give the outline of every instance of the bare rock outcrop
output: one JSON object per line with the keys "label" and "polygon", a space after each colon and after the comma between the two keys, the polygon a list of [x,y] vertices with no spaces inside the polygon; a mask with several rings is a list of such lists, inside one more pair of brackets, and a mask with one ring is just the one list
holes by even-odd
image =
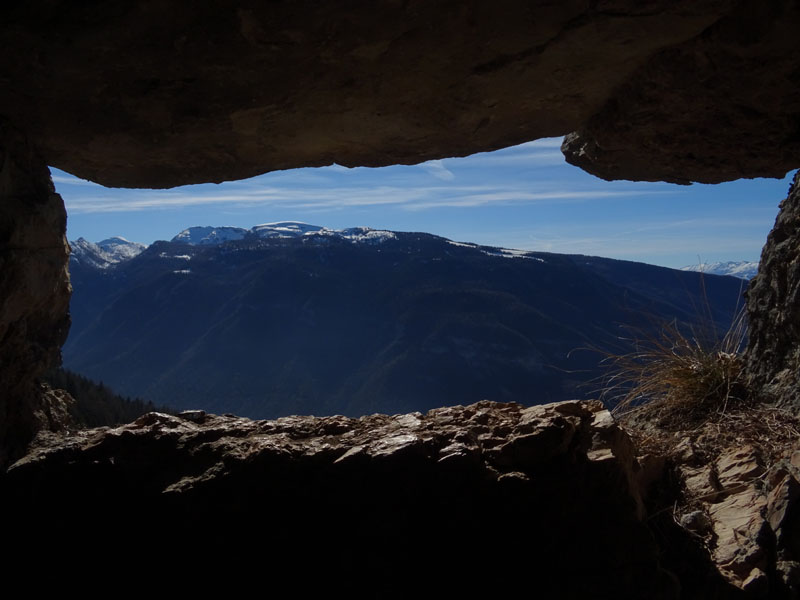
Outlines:
{"label": "bare rock outcrop", "polygon": [[36,0],[8,6],[0,32],[3,53],[0,57],[0,113],[27,131],[50,164],[108,186],[167,187],[181,184],[239,179],[272,170],[329,164],[375,166],[470,154],[578,130],[579,135],[564,147],[569,160],[600,176],[610,178],[718,181],[747,176],[777,176],[798,165],[797,123],[800,57],[794,41],[799,14],[796,3],[722,0],[619,0],[553,2],[538,0],[408,2],[351,0],[332,4],[310,1],[192,5],[174,0],[156,3],[116,0],[97,4]]}
{"label": "bare rock outcrop", "polygon": [[41,429],[59,430],[68,420],[63,398],[35,383],[36,376],[60,361],[60,348],[67,336],[69,325],[68,307],[71,290],[67,270],[69,248],[65,237],[66,215],[62,199],[54,190],[47,166],[22,132],[0,119],[0,468],[23,453],[35,433]]}
{"label": "bare rock outcrop", "polygon": [[4,540],[18,551],[51,540],[67,539],[93,556],[107,554],[120,561],[144,551],[156,565],[164,555],[185,560],[214,549],[217,568],[228,556],[249,565],[256,561],[266,577],[318,579],[336,591],[376,577],[387,587],[370,597],[399,597],[423,584],[426,590],[446,589],[448,595],[505,594],[532,587],[539,594],[562,598],[677,598],[677,582],[659,566],[657,551],[643,519],[638,467],[630,440],[599,403],[570,402],[525,408],[516,404],[481,403],[396,416],[342,417],[289,417],[268,422],[191,411],[174,417],[152,412],[125,426],[41,436],[32,452],[10,468],[3,481],[7,510],[16,516]]}
{"label": "bare rock outcrop", "polygon": [[[680,535],[659,543],[666,549],[680,540],[693,550],[692,560],[696,562],[709,561],[717,575],[731,586],[724,597],[740,597],[730,589],[736,589],[743,597],[757,599],[788,599],[800,596],[800,454],[796,438],[797,417],[774,407],[753,408],[751,418],[744,412],[726,420],[723,416],[719,422],[710,421],[698,427],[662,435],[662,444],[667,448],[659,454],[668,463],[656,485],[662,485],[672,478],[677,485],[672,495],[651,496],[651,501],[665,505],[671,514],[671,525],[676,525],[688,535],[682,539]],[[708,572],[699,572],[685,562],[673,566],[684,582],[693,578],[699,597],[716,597],[712,591],[721,587],[712,580],[709,588]]]}
{"label": "bare rock outcrop", "polygon": [[780,212],[763,248],[758,274],[751,282],[747,292],[747,306],[749,322],[748,369],[754,387],[767,399],[792,407],[800,412],[800,279],[800,179],[796,176],[787,198],[780,204]]}

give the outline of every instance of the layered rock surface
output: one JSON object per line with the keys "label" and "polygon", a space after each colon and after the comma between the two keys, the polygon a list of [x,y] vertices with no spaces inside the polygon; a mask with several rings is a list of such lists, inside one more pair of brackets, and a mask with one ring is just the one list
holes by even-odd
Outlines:
{"label": "layered rock surface", "polygon": [[[41,436],[33,452],[10,468],[4,480],[6,505],[15,518],[6,542],[24,547],[67,536],[72,543],[122,559],[144,548],[154,563],[163,553],[184,559],[212,548],[223,549],[248,563],[257,561],[265,573],[286,579],[314,574],[336,590],[375,577],[385,582],[384,597],[396,597],[421,585],[415,573],[424,572],[426,589],[446,588],[449,594],[482,590],[503,594],[535,584],[536,592],[562,598],[677,598],[677,582],[659,567],[656,547],[642,519],[642,500],[637,482],[640,473],[630,440],[598,403],[567,402],[537,407],[482,402],[471,406],[443,408],[420,414],[361,417],[289,417],[267,422],[191,411],[174,417],[153,412],[126,426]],[[155,544],[116,533],[121,526],[128,532],[170,532]],[[81,538],[69,534],[79,523]]]}
{"label": "layered rock surface", "polygon": [[[686,435],[671,454],[675,467],[675,473],[682,486],[681,499],[675,504],[676,518],[682,527],[700,540],[722,576],[751,598],[796,598],[800,593],[800,454],[786,446],[784,459],[766,462],[761,451],[746,443],[736,447],[715,447],[720,455],[709,458],[699,447],[696,436]],[[713,428],[706,426],[706,433]]]}
{"label": "layered rock surface", "polygon": [[[772,495],[780,494],[783,487],[790,480],[797,484],[795,476],[784,469],[778,468],[771,474],[778,484],[774,489],[769,484],[764,466],[751,446],[726,450],[718,459],[708,462],[698,459],[693,455],[688,437],[685,441],[684,461],[677,467],[684,483],[687,496],[696,509],[683,515],[681,525],[705,539],[715,563],[724,577],[754,597],[778,597],[775,585],[781,579],[786,579],[785,583],[791,583],[791,592],[798,593],[797,580],[788,582],[786,566],[781,565],[775,582],[770,586],[770,574],[776,573],[776,560],[774,542],[775,531],[780,527],[781,518],[776,516]],[[776,527],[771,527],[772,520],[776,520]]]}

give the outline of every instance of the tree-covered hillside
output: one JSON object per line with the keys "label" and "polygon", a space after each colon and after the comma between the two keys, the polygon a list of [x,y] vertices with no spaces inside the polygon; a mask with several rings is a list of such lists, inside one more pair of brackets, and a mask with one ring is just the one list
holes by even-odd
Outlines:
{"label": "tree-covered hillside", "polygon": [[111,426],[130,422],[145,413],[154,411],[165,412],[171,411],[163,407],[157,407],[151,402],[146,402],[138,398],[132,399],[116,394],[102,383],[97,383],[81,375],[62,368],[58,368],[50,371],[41,378],[55,389],[62,389],[68,392],[76,401],[71,407],[70,412],[78,425],[86,427]]}

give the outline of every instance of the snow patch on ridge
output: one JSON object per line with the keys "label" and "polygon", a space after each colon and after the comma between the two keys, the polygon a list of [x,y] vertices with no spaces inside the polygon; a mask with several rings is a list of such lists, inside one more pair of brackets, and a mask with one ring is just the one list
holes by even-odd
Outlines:
{"label": "snow patch on ridge", "polygon": [[717,275],[726,275],[738,277],[744,279],[751,279],[757,274],[759,262],[755,261],[728,261],[726,262],[703,263],[682,267],[680,270],[714,274]]}
{"label": "snow patch on ridge", "polygon": [[450,240],[447,240],[447,243],[456,246],[462,247],[477,248],[477,244],[470,243],[458,242]]}
{"label": "snow patch on ridge", "polygon": [[513,249],[499,248],[487,248],[471,243],[458,242],[447,240],[447,243],[456,246],[477,249],[485,255],[506,258],[518,258],[538,261],[543,263],[546,261],[541,258],[529,255],[529,251]]}

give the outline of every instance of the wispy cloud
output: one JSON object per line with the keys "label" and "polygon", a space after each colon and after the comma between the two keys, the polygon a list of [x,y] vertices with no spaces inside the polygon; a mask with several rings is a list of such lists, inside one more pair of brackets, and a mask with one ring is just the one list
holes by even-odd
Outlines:
{"label": "wispy cloud", "polygon": [[430,174],[439,179],[446,181],[450,181],[455,179],[454,173],[446,168],[441,160],[433,160],[420,164],[419,166]]}
{"label": "wispy cloud", "polygon": [[619,191],[586,190],[580,191],[561,190],[539,192],[522,189],[495,189],[477,193],[473,190],[455,197],[434,199],[430,201],[417,202],[406,207],[412,210],[420,210],[443,207],[471,207],[484,206],[493,204],[529,203],[547,201],[583,201],[606,198],[651,195],[655,194],[670,193],[656,190]]}

